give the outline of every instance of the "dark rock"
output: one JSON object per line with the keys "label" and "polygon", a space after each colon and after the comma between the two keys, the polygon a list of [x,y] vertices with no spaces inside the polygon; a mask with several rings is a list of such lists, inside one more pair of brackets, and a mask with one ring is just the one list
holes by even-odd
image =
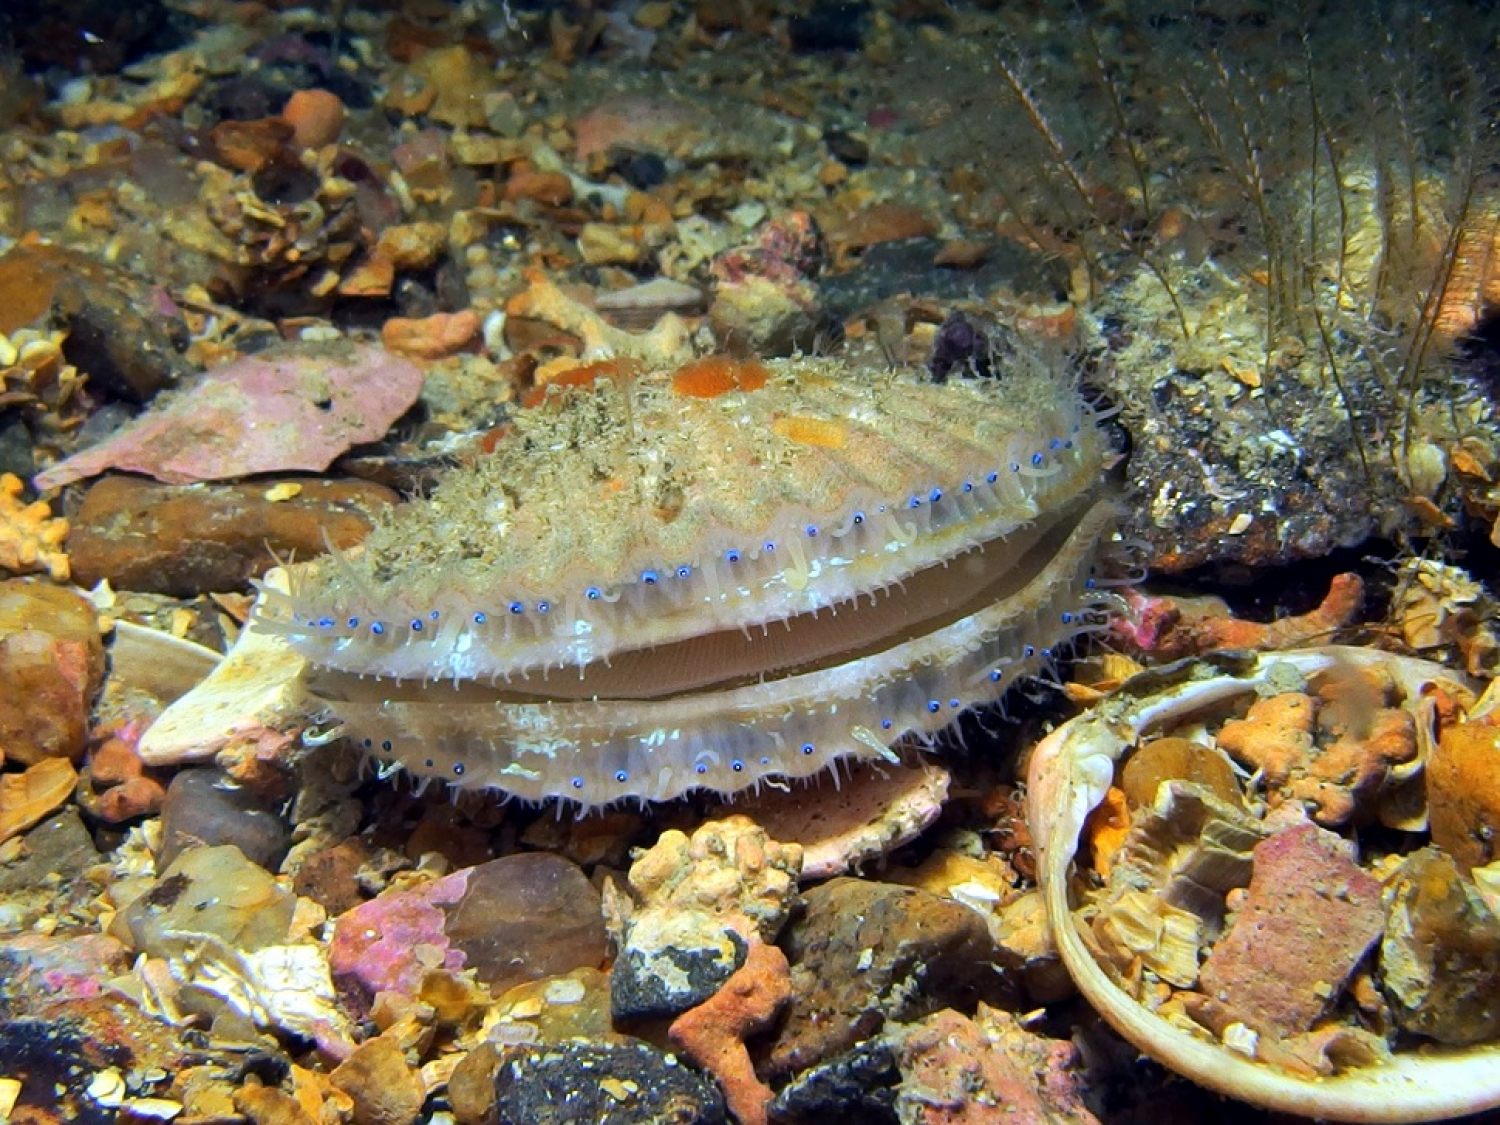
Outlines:
{"label": "dark rock", "polygon": [[793,50],[806,53],[837,51],[858,51],[861,47],[863,30],[868,9],[865,3],[851,3],[844,0],[825,0],[806,14],[793,17],[788,24],[788,34]]}
{"label": "dark rock", "polygon": [[267,500],[268,484],[171,486],[128,477],[108,477],[91,486],[73,522],[67,545],[76,582],[88,587],[106,578],[117,588],[191,597],[206,592],[240,589],[275,564],[275,555],[304,558],[324,552],[328,543],[343,548],[359,543],[369,531],[374,514],[398,501],[395,492],[366,482],[298,478],[281,483],[301,485],[301,492],[284,501]]}
{"label": "dark rock", "polygon": [[648,952],[626,945],[611,969],[611,1009],[615,1020],[628,1021],[672,1017],[695,1007],[710,998],[745,961],[748,945],[740,935],[727,928],[721,932],[733,949],[733,958],[724,958],[718,945],[710,945],[699,948],[670,948]]}
{"label": "dark rock", "polygon": [[70,882],[99,859],[99,853],[75,809],[70,807],[44,821],[25,834],[25,855],[11,863],[0,866],[0,895],[39,886],[49,875]]}
{"label": "dark rock", "polygon": [[594,1125],[714,1125],[728,1121],[721,1093],[713,1083],[668,1055],[644,1043],[610,1044],[575,1041],[560,1046],[532,1048],[509,1054],[496,1077],[496,1120],[503,1125],[573,1125],[584,1120]]}
{"label": "dark rock", "polygon": [[794,1125],[894,1125],[899,1120],[895,1110],[895,1098],[901,1078],[895,1054],[895,1045],[885,1037],[862,1043],[851,1050],[802,1074],[779,1093],[768,1107],[772,1119]]}
{"label": "dark rock", "polygon": [[217,768],[186,769],[176,775],[168,786],[162,809],[162,846],[157,862],[161,868],[171,864],[186,847],[236,845],[249,861],[274,872],[279,866],[288,847],[288,829],[270,804],[249,791],[234,785]]}
{"label": "dark rock", "polygon": [[130,402],[145,403],[162,390],[175,385],[193,369],[182,355],[188,341],[187,329],[175,306],[158,287],[90,260],[86,268],[70,272],[55,288],[54,311],[69,332],[63,348],[70,362],[88,375],[89,386]]}
{"label": "dark rock", "polygon": [[946,1007],[971,1010],[976,1002],[1015,1003],[1017,987],[1004,970],[1017,967],[1015,957],[996,947],[978,913],[947,898],[915,888],[838,877],[806,893],[804,913],[789,926],[784,944],[792,963],[793,995],[768,1063],[774,1073],[798,1072],[850,1049],[857,1042],[877,1034],[887,1022],[909,1022]]}
{"label": "dark rock", "polygon": [[353,837],[307,856],[297,868],[293,880],[293,888],[299,896],[310,898],[322,905],[331,917],[336,917],[366,901],[367,896],[362,892],[360,873],[378,859],[376,849],[362,837]]}

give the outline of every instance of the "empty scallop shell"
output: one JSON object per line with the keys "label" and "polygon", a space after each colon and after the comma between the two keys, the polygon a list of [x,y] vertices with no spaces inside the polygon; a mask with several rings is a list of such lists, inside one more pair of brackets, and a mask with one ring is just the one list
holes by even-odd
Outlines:
{"label": "empty scallop shell", "polygon": [[1250,1104],[1303,1116],[1353,1122],[1420,1122],[1500,1107],[1500,1042],[1453,1048],[1428,1043],[1419,1050],[1398,1050],[1379,1063],[1342,1070],[1328,1077],[1304,1077],[1255,1061],[1225,1044],[1170,1023],[1127,994],[1098,961],[1078,925],[1070,896],[1074,864],[1088,815],[1105,800],[1119,760],[1145,736],[1169,731],[1257,691],[1280,690],[1287,678],[1306,678],[1339,666],[1380,667],[1411,700],[1421,697],[1423,687],[1445,683],[1466,696],[1465,678],[1436,664],[1363,649],[1332,646],[1245,658],[1186,663],[1141,674],[1092,711],[1059,727],[1036,748],[1029,769],[1028,817],[1037,849],[1038,875],[1053,940],[1078,989],[1122,1036],[1151,1058],[1201,1085]]}

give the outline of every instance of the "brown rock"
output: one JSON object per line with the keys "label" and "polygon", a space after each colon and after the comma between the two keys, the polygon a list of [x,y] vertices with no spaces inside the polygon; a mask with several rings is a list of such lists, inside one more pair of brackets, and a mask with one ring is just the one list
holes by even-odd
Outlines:
{"label": "brown rock", "polygon": [[18,579],[0,582],[0,681],[5,690],[0,693],[0,758],[29,765],[51,758],[79,759],[85,746],[90,705],[103,676],[104,658],[95,609],[85,598],[71,590]]}
{"label": "brown rock", "polygon": [[107,823],[118,824],[141,817],[157,813],[162,807],[164,792],[162,785],[152,778],[135,777],[107,789],[98,798],[96,809],[98,816]]}
{"label": "brown rock", "polygon": [[226,120],[213,127],[209,135],[219,162],[235,170],[254,173],[282,157],[283,152],[295,134],[293,124],[279,117],[268,117],[247,121]]}
{"label": "brown rock", "polygon": [[[272,485],[261,483],[185,486],[161,485],[129,477],[107,477],[90,487],[71,531],[68,546],[77,580],[86,587],[106,578],[116,587],[188,597],[205,592],[238,589],[276,563],[273,554],[301,559],[324,552],[327,542],[344,549],[361,541],[369,531],[374,514],[398,501],[393,491],[367,482],[299,478]],[[290,498],[279,502],[267,497],[273,487],[288,492],[293,485],[298,489]]]}
{"label": "brown rock", "polygon": [[995,946],[980,915],[952,900],[918,889],[840,877],[807,892],[805,914],[790,927],[785,945],[792,962],[793,995],[768,1063],[774,1073],[786,1074],[822,1062],[879,1032],[887,1022],[909,1022],[945,1007],[971,1008],[978,999],[1014,1002],[1014,987],[1000,969],[1011,958]]}
{"label": "brown rock", "polygon": [[327,90],[313,88],[293,93],[282,110],[282,118],[292,126],[294,143],[301,148],[320,148],[336,141],[342,129],[346,115],[345,107],[337,95]]}
{"label": "brown rock", "polygon": [[1426,766],[1427,795],[1432,838],[1436,845],[1453,857],[1463,871],[1488,864],[1500,856],[1500,727],[1482,722],[1470,722],[1445,729]]}
{"label": "brown rock", "polygon": [[1339,838],[1309,822],[1276,833],[1254,847],[1252,877],[1243,903],[1222,939],[1212,948],[1200,974],[1200,989],[1232,1018],[1278,1041],[1308,1031],[1342,992],[1351,973],[1382,934],[1383,923],[1380,882],[1359,868],[1344,852]]}
{"label": "brown rock", "polygon": [[376,257],[386,259],[398,270],[427,269],[434,265],[447,247],[448,235],[445,224],[427,221],[391,226],[381,232],[375,250]]}
{"label": "brown rock", "polygon": [[459,353],[469,347],[479,336],[481,324],[478,314],[470,309],[455,313],[440,313],[424,318],[412,318],[396,317],[386,321],[382,328],[382,342],[386,349],[410,359],[423,360],[435,360]]}
{"label": "brown rock", "polygon": [[571,201],[573,193],[572,184],[568,177],[561,173],[530,170],[516,170],[505,184],[504,198],[513,201],[527,199],[549,206],[561,206]]}
{"label": "brown rock", "polygon": [[448,1098],[455,1117],[461,1125],[485,1125],[490,1119],[494,1109],[496,1097],[495,1084],[502,1060],[498,1051],[492,1043],[482,1042],[459,1062],[449,1080],[448,1087]]}
{"label": "brown rock", "polygon": [[335,1087],[349,1095],[354,1102],[353,1117],[354,1125],[409,1125],[417,1119],[424,1100],[423,1085],[417,1073],[407,1062],[404,1051],[393,1038],[377,1037],[362,1044],[330,1074],[330,1080]]}

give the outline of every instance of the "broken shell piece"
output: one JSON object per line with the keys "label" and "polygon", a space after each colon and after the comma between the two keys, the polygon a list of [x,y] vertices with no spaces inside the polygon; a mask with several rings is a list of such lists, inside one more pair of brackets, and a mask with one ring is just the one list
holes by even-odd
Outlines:
{"label": "broken shell piece", "polygon": [[[1133,996],[1099,962],[1094,933],[1083,933],[1070,896],[1072,867],[1090,811],[1103,800],[1114,780],[1116,762],[1143,738],[1162,735],[1260,695],[1266,697],[1338,667],[1384,670],[1408,701],[1419,701],[1436,687],[1462,699],[1472,699],[1462,677],[1435,664],[1362,649],[1329,647],[1240,659],[1222,658],[1154,670],[1135,678],[1091,712],[1061,726],[1038,746],[1031,760],[1028,815],[1037,851],[1038,877],[1054,942],[1077,988],[1123,1037],[1153,1059],[1203,1086],[1251,1104],[1303,1116],[1354,1122],[1417,1122],[1500,1107],[1500,1042],[1446,1048],[1425,1041],[1419,1050],[1398,1048],[1386,1058],[1377,1051],[1329,1051],[1343,1068],[1320,1077],[1310,1068],[1274,1066],[1246,1056],[1241,1024],[1228,1024],[1217,1039],[1168,1009],[1152,1010]],[[1193,787],[1168,784],[1161,799],[1175,801]],[[1255,1050],[1261,1058],[1276,1052]]]}

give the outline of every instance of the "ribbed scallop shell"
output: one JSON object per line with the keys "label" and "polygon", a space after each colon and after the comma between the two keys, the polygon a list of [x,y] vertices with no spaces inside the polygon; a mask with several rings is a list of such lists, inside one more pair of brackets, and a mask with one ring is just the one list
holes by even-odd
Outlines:
{"label": "ribbed scallop shell", "polygon": [[709,397],[684,392],[669,372],[603,380],[591,387],[561,389],[517,417],[489,455],[451,473],[431,499],[403,506],[371,535],[362,553],[297,571],[289,598],[266,593],[258,618],[331,673],[320,685],[347,726],[377,754],[428,774],[537,797],[562,793],[589,802],[635,795],[657,799],[700,785],[731,791],[770,776],[803,776],[844,755],[878,753],[906,729],[935,730],[971,704],[992,698],[1050,647],[1079,630],[1094,546],[1112,519],[1100,487],[1103,442],[1089,411],[1060,377],[1032,368],[1000,381],[957,379],[938,385],[917,372],[857,372],[833,361],[804,359],[767,363],[760,379]]}

